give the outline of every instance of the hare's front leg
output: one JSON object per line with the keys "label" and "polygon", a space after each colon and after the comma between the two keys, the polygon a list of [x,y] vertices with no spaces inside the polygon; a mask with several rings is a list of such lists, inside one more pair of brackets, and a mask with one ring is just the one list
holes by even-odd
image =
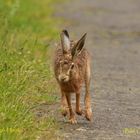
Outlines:
{"label": "hare's front leg", "polygon": [[77,122],[75,118],[75,115],[72,108],[71,103],[71,94],[70,93],[66,93],[66,97],[69,109],[70,117],[69,122],[72,124],[78,123]]}
{"label": "hare's front leg", "polygon": [[63,116],[66,116],[68,113],[68,107],[66,98],[65,94],[66,93],[61,90],[61,95],[62,93],[61,98],[61,111]]}

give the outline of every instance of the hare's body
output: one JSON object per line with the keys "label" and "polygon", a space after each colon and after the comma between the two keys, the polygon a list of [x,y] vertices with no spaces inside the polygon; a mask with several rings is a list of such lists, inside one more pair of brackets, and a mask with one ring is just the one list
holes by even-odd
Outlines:
{"label": "hare's body", "polygon": [[75,74],[71,75],[70,80],[68,82],[64,83],[59,82],[58,78],[57,78],[59,75],[59,71],[60,63],[59,65],[60,60],[64,59],[63,58],[63,54],[60,55],[58,52],[62,51],[61,52],[63,51],[59,49],[56,51],[55,66],[55,75],[60,86],[61,86],[61,90],[62,88],[64,92],[75,92],[80,89],[81,89],[82,86],[85,81],[85,78],[88,71],[88,75],[90,75],[90,73],[88,69],[91,69],[86,67],[90,67],[89,62],[89,56],[87,50],[85,49],[75,58],[74,62],[77,66],[78,73],[73,73]]}
{"label": "hare's body", "polygon": [[63,31],[61,35],[61,44],[58,48],[55,55],[55,59],[54,68],[55,76],[57,80],[61,90],[62,96],[63,116],[67,114],[67,107],[69,108],[70,116],[70,122],[72,123],[76,123],[76,122],[73,110],[72,109],[70,97],[71,93],[76,93],[76,112],[81,115],[82,113],[82,111],[80,107],[80,95],[82,86],[85,82],[86,92],[85,98],[86,112],[86,118],[89,120],[91,120],[92,110],[91,112],[90,97],[89,89],[90,81],[90,58],[88,53],[86,49],[83,48],[84,45],[85,35],[77,42],[76,43],[72,42],[69,41],[69,36],[67,32],[68,31]]}

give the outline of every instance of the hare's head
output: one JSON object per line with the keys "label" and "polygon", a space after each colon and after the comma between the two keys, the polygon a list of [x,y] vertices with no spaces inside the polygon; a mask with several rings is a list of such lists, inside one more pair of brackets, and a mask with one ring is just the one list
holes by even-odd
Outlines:
{"label": "hare's head", "polygon": [[59,72],[58,78],[59,82],[63,82],[64,83],[69,81],[74,76],[76,76],[78,67],[76,63],[75,65],[75,61],[74,61],[76,57],[80,54],[83,49],[86,36],[86,34],[84,34],[80,40],[75,43],[72,44],[69,38],[69,35],[67,31],[65,30],[63,30],[60,35],[61,39],[61,43],[62,53],[63,54],[59,63],[60,63],[59,68],[60,69]]}

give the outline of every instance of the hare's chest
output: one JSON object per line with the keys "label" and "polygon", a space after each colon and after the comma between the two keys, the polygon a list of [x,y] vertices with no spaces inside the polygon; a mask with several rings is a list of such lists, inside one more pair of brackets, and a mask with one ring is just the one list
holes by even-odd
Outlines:
{"label": "hare's chest", "polygon": [[82,86],[82,81],[74,80],[76,81],[73,81],[61,84],[61,89],[65,92],[75,92],[79,90]]}

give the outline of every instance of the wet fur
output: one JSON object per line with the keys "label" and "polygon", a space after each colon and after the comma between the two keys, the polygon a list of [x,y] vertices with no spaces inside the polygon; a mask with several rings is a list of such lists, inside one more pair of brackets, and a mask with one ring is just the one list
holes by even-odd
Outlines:
{"label": "wet fur", "polygon": [[[69,109],[70,113],[70,117],[71,123],[76,123],[76,122],[73,111],[71,107],[71,102],[70,105],[68,103],[70,99],[70,95],[72,92],[78,94],[75,96],[77,96],[76,100],[78,100],[76,103],[77,113],[80,114],[81,114],[79,103],[77,103],[80,99],[80,94],[82,86],[85,82],[86,92],[85,98],[86,112],[86,118],[89,120],[91,120],[91,114],[92,116],[90,101],[89,89],[90,81],[90,57],[88,52],[85,48],[83,49],[82,50],[78,56],[74,57],[76,58],[72,60],[71,52],[73,48],[76,44],[78,42],[72,41],[71,40],[70,50],[66,53],[64,54],[60,43],[55,53],[54,67],[54,71],[56,79],[60,87],[62,94],[62,104],[64,105],[68,104]],[[60,67],[60,61],[64,59],[68,61],[68,63],[72,63],[70,62],[73,61],[75,65],[75,71],[72,72],[69,77],[70,77],[69,81],[64,83],[59,81]],[[67,98],[66,102],[65,100],[65,95]]]}
{"label": "wet fur", "polygon": [[77,67],[77,72],[73,74],[72,74],[70,78],[71,78],[69,82],[65,83],[63,83],[63,84],[58,81],[59,69],[60,65],[60,61],[63,57],[63,54],[61,49],[59,49],[56,51],[55,60],[55,76],[59,84],[63,90],[63,91],[68,92],[76,92],[80,87],[81,89],[82,84],[84,83],[85,79],[87,73],[86,72],[87,67],[89,67],[89,55],[86,49],[83,50],[74,61],[74,62]]}

